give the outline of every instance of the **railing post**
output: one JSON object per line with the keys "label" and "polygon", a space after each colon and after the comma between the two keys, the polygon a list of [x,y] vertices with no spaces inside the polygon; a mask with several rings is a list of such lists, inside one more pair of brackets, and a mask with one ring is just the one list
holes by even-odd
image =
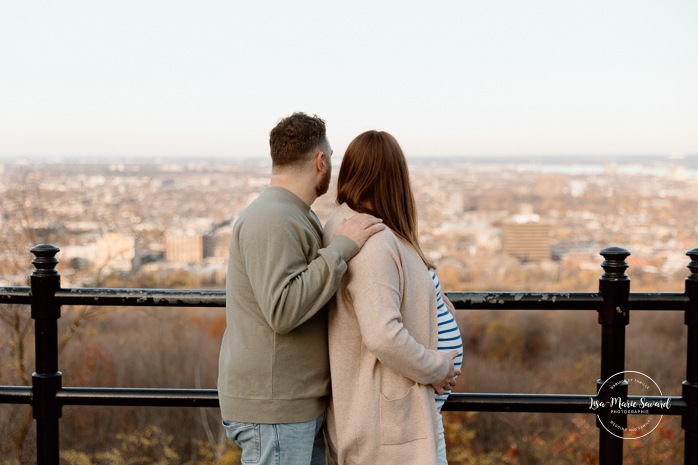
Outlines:
{"label": "railing post", "polygon": [[685,323],[687,327],[687,357],[686,378],[682,385],[682,395],[688,405],[687,413],[682,418],[682,427],[685,432],[684,465],[698,465],[698,248],[690,250],[687,255],[692,259],[688,266],[690,273],[685,282],[685,291],[689,299],[689,304],[685,314]]}
{"label": "railing post", "polygon": [[60,307],[54,299],[55,293],[60,287],[60,275],[55,268],[58,262],[55,256],[61,249],[49,244],[40,244],[30,250],[36,257],[31,261],[35,267],[31,275],[31,315],[35,322],[35,346],[36,370],[32,375],[33,405],[33,417],[36,421],[37,443],[37,465],[59,465],[59,419],[61,415],[61,407],[57,400],[56,394],[61,388],[61,374],[58,370],[58,355],[57,322],[60,317]]}
{"label": "railing post", "polygon": [[[605,259],[601,266],[605,270],[599,281],[599,288],[603,301],[602,306],[598,310],[598,322],[602,326],[601,359],[601,378],[597,382],[597,391],[601,401],[610,404],[610,389],[601,390],[601,386],[612,376],[625,371],[625,327],[629,322],[629,308],[628,304],[630,287],[630,278],[624,273],[628,266],[625,260],[631,252],[619,247],[609,247],[599,252]],[[623,445],[622,430],[618,436],[606,430],[611,421],[623,428],[627,427],[627,415],[611,414],[608,409],[599,415],[602,421],[597,421],[597,426],[600,430],[599,447],[599,465],[621,465],[623,456]],[[615,389],[623,399],[627,396],[627,382],[624,382]]]}

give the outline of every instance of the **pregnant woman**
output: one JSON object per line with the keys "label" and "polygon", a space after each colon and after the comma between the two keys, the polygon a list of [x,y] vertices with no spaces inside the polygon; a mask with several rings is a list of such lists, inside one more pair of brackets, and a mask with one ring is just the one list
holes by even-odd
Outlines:
{"label": "pregnant woman", "polygon": [[454,364],[460,350],[439,351],[439,315],[436,282],[430,273],[433,267],[422,252],[418,242],[416,210],[405,157],[395,138],[386,132],[368,131],[356,137],[348,147],[340,167],[337,200],[340,205],[325,225],[325,241],[329,240],[343,221],[358,212],[369,213],[383,220],[387,228],[370,238],[359,253],[349,263],[329,312],[329,345],[332,392],[327,414],[327,422],[331,459],[340,465],[377,464],[407,464],[436,465],[439,439],[439,422],[434,393],[442,394],[452,388],[460,371]]}

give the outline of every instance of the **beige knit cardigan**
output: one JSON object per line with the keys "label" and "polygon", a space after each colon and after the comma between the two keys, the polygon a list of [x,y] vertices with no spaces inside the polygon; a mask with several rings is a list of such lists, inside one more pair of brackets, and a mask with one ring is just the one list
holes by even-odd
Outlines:
{"label": "beige knit cardigan", "polygon": [[[351,260],[330,308],[328,327],[331,385],[331,398],[328,405],[327,422],[331,460],[341,465],[378,464],[385,465],[436,464],[437,435],[434,392],[430,384],[442,381],[449,371],[449,360],[437,351],[437,320],[435,288],[427,268],[412,246],[397,237],[389,228],[369,238],[359,254]],[[343,204],[330,218],[325,227],[324,241],[328,244],[341,221],[355,213]]]}

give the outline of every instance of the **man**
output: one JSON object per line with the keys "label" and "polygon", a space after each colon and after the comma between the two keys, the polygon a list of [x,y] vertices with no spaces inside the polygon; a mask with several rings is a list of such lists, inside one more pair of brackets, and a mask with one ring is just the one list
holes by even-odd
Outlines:
{"label": "man", "polygon": [[368,238],[385,227],[380,220],[368,215],[356,215],[343,223],[328,246],[322,249],[322,230],[319,220],[310,207],[317,198],[328,190],[331,174],[331,149],[322,118],[295,113],[280,121],[270,134],[272,173],[270,185],[241,215],[235,225],[231,239],[226,288],[226,312],[227,326],[220,351],[218,388],[222,415],[227,435],[242,448],[242,463],[269,464],[326,464],[325,449],[322,430],[326,401],[329,391],[329,370],[327,340],[327,315],[323,308],[335,292],[351,258],[355,256]]}

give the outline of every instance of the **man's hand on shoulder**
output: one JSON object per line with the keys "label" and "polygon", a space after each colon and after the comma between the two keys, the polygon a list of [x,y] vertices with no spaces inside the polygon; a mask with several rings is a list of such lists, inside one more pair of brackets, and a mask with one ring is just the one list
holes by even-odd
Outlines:
{"label": "man's hand on shoulder", "polygon": [[369,237],[376,233],[385,229],[385,225],[383,224],[381,219],[368,214],[358,213],[347,219],[343,220],[335,232],[335,236],[342,235],[352,239],[361,249]]}

